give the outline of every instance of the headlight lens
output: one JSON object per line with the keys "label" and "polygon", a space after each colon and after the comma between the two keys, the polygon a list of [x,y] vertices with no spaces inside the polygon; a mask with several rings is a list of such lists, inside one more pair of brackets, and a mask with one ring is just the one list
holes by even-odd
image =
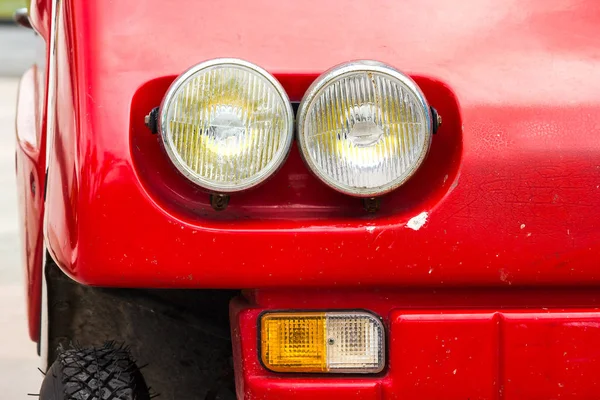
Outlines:
{"label": "headlight lens", "polygon": [[337,66],[321,75],[310,87],[302,100],[297,119],[299,145],[304,159],[308,166],[324,183],[341,192],[360,197],[369,197],[386,193],[403,184],[417,169],[425,159],[431,142],[432,130],[431,110],[421,91],[412,79],[389,66],[375,61],[356,61]]}
{"label": "headlight lens", "polygon": [[293,112],[288,97],[278,81],[264,70],[250,63],[235,59],[215,59],[197,65],[178,77],[168,90],[159,112],[159,131],[168,156],[181,173],[200,186],[211,191],[225,193],[240,191],[257,185],[273,174],[284,162],[291,146],[293,134]]}

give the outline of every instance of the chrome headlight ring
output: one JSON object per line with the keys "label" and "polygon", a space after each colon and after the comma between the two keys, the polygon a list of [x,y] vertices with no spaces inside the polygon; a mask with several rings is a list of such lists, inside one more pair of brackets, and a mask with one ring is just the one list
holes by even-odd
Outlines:
{"label": "chrome headlight ring", "polygon": [[189,180],[209,191],[217,193],[232,193],[248,189],[262,183],[277,171],[286,159],[292,144],[294,124],[294,115],[288,96],[279,82],[265,70],[251,63],[238,59],[222,58],[207,61],[194,66],[178,77],[171,85],[161,104],[158,114],[158,129],[164,149],[175,167]]}

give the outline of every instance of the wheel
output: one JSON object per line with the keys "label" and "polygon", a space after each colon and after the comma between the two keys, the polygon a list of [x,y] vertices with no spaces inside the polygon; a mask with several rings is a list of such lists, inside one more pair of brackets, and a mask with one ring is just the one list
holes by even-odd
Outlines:
{"label": "wheel", "polygon": [[113,343],[107,343],[103,346],[96,348],[74,348],[60,351],[57,359],[47,372],[41,387],[40,400],[149,400],[150,396],[148,388],[128,349],[122,346],[118,346]]}

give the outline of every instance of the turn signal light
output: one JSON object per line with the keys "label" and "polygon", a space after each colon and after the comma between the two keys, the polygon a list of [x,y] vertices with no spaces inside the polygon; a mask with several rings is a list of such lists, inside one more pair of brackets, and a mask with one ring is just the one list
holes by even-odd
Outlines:
{"label": "turn signal light", "polygon": [[382,371],[385,364],[384,331],[381,321],[372,314],[365,312],[318,312],[288,313],[265,313],[261,319],[261,359],[266,368],[275,372],[349,373],[377,373]]}

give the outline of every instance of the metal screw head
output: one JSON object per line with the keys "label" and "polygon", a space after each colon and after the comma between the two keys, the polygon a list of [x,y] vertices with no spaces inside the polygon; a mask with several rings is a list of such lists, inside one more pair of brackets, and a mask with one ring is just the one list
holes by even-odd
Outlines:
{"label": "metal screw head", "polygon": [[36,184],[34,176],[32,171],[32,173],[30,173],[30,189],[33,196],[35,196],[36,192]]}
{"label": "metal screw head", "polygon": [[442,118],[441,116],[434,107],[431,107],[431,112],[433,120],[433,131],[434,135],[439,129],[439,128],[442,124]]}
{"label": "metal screw head", "polygon": [[144,117],[144,122],[145,124],[153,134],[159,133],[158,132],[158,115],[159,107],[156,107],[151,110],[149,114]]}
{"label": "metal screw head", "polygon": [[221,211],[226,209],[228,205],[230,197],[228,195],[222,194],[211,194],[210,196],[210,200],[212,208],[217,211]]}
{"label": "metal screw head", "polygon": [[366,211],[370,213],[374,213],[378,211],[380,207],[380,202],[379,198],[365,198],[361,201],[363,201],[363,206]]}

